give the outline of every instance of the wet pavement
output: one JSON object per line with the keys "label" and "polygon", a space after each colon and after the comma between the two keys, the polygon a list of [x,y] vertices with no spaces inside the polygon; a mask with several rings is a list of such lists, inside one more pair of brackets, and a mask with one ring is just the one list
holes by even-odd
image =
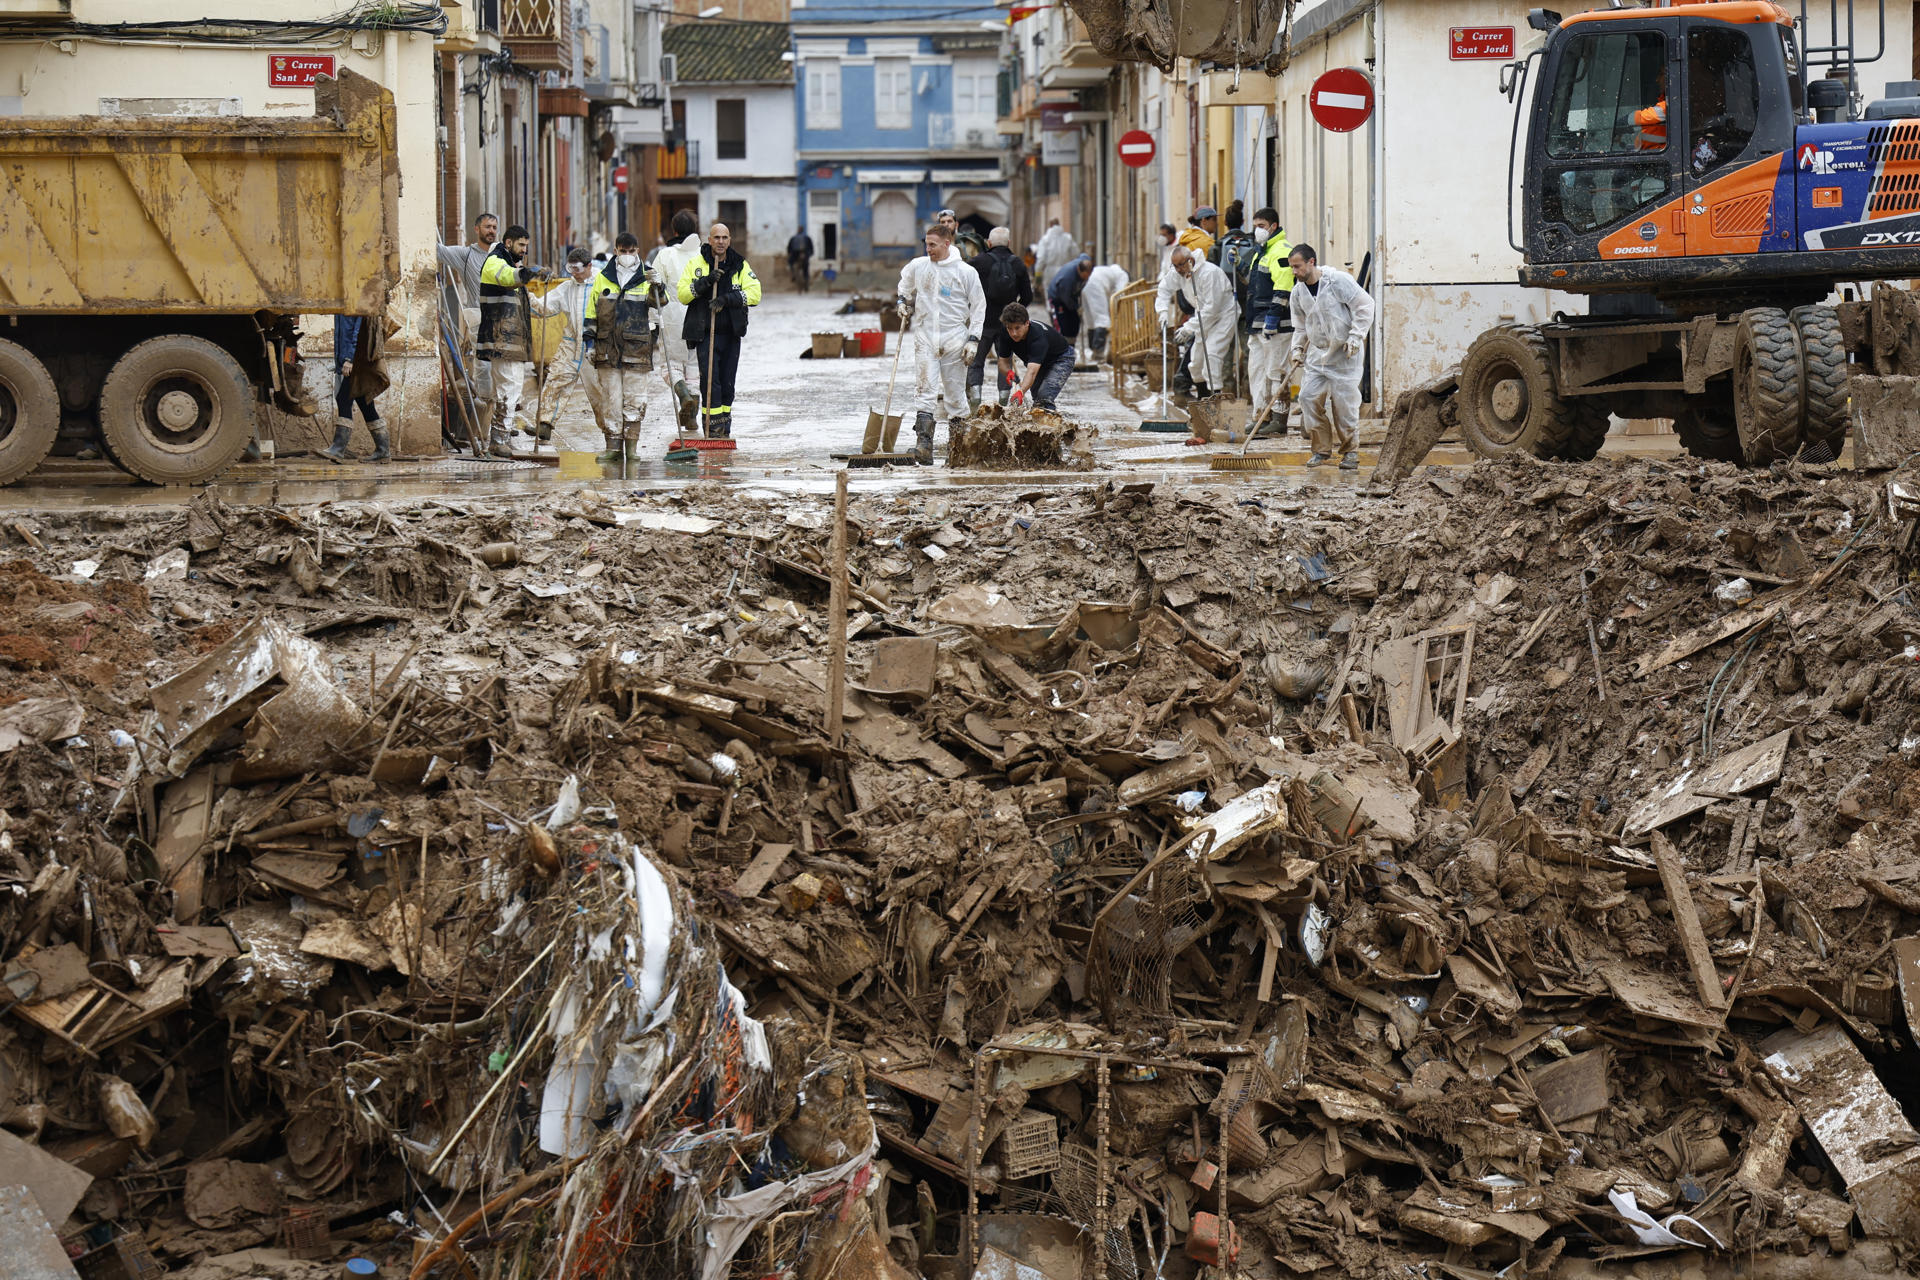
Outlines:
{"label": "wet pavement", "polygon": [[[814,332],[850,333],[879,327],[878,314],[837,315],[846,298],[772,293],[754,312],[743,350],[734,415],[735,450],[707,452],[693,462],[666,462],[662,456],[676,434],[668,374],[663,370],[650,403],[638,460],[623,478],[618,467],[596,461],[605,445],[578,388],[556,420],[557,453],[532,462],[439,457],[337,466],[309,456],[234,466],[211,487],[225,502],[286,504],[442,495],[482,496],[543,491],[557,484],[656,490],[716,481],[774,493],[830,493],[842,464],[833,455],[858,451],[869,412],[885,406],[901,335],[888,335],[884,357],[805,359]],[[1321,499],[1365,490],[1385,424],[1377,420],[1362,426],[1360,471],[1305,467],[1308,451],[1297,430],[1285,439],[1256,441],[1249,452],[1258,470],[1212,470],[1210,455],[1240,455],[1241,445],[1188,447],[1185,434],[1141,433],[1142,410],[1157,411],[1157,399],[1134,379],[1134,405],[1116,395],[1108,370],[1073,374],[1058,404],[1063,416],[1094,429],[1093,470],[950,470],[944,463],[947,428],[941,419],[935,467],[854,468],[850,482],[859,489],[1018,485],[1085,485],[1090,479],[1258,485],[1279,491],[1312,485]],[[198,489],[143,485],[103,462],[52,461],[21,484],[0,490],[0,511],[185,503]],[[892,411],[903,415],[902,448],[912,448],[914,362],[909,333],[892,392]],[[1677,452],[1677,438],[1663,435],[1612,437],[1603,452],[1631,456]],[[1433,451],[1429,463],[1465,466],[1475,459],[1466,449],[1449,445]]]}

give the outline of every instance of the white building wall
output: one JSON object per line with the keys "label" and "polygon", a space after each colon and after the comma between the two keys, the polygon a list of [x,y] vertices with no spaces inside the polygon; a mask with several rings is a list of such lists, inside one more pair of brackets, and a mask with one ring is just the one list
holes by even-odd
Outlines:
{"label": "white building wall", "polygon": [[[746,246],[762,279],[782,278],[775,268],[782,259],[785,244],[800,223],[794,158],[797,141],[794,89],[789,85],[677,85],[675,94],[686,102],[687,137],[699,146],[698,198],[702,227],[718,218],[721,202],[740,201],[747,205]],[[746,99],[746,156],[741,159],[719,159],[715,102],[726,97]],[[669,189],[682,188],[677,181]]]}

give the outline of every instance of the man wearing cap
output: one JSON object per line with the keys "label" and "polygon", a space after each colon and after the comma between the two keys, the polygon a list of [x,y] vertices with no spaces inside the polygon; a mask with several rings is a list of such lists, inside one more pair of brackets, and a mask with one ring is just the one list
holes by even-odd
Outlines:
{"label": "man wearing cap", "polygon": [[940,210],[935,220],[951,232],[962,261],[970,262],[987,249],[987,242],[972,228],[961,226],[954,211],[950,208]]}

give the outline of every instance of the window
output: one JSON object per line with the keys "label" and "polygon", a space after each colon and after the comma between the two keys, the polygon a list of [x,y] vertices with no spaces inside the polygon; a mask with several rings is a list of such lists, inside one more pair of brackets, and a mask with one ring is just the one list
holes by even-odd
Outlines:
{"label": "window", "polygon": [[873,225],[872,239],[875,245],[911,245],[918,242],[921,234],[917,222],[913,199],[905,193],[897,190],[887,190],[875,196],[872,203]]}
{"label": "window", "polygon": [[874,62],[875,106],[875,127],[882,129],[909,129],[912,125],[911,80],[911,64],[908,58],[876,58]]}
{"label": "window", "polygon": [[732,248],[743,256],[748,254],[747,206],[745,201],[735,200],[722,200],[717,203],[717,220],[729,228]]}
{"label": "window", "polygon": [[739,160],[747,157],[746,99],[718,99],[715,104],[716,114],[716,158],[724,160],[730,159]]}
{"label": "window", "polygon": [[997,110],[997,66],[984,60],[970,59],[953,63],[953,115],[957,123],[965,120],[972,128],[995,118]]}
{"label": "window", "polygon": [[806,85],[806,124],[809,129],[822,130],[837,130],[842,127],[841,106],[841,65],[837,58],[810,58],[805,61],[804,70]]}
{"label": "window", "polygon": [[1752,45],[1744,31],[1737,28],[1701,27],[1688,33],[1689,164],[1693,174],[1704,175],[1738,158],[1752,141],[1759,119],[1758,77]]}
{"label": "window", "polygon": [[1667,155],[1668,101],[1665,39],[1656,31],[1628,31],[1580,35],[1570,42],[1559,63],[1547,124],[1546,149],[1549,158],[1571,162],[1545,173],[1540,195],[1542,217],[1585,234],[1624,220],[1663,200],[1671,188],[1673,176]]}

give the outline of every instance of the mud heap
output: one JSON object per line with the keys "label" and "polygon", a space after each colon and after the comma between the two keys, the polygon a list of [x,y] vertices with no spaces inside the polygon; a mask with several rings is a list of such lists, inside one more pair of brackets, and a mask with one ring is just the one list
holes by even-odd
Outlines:
{"label": "mud heap", "polygon": [[850,520],[848,685],[833,738],[830,512],[727,490],[543,500],[73,514],[13,524],[15,560],[0,567],[0,985],[0,1254],[95,1274],[300,1275],[360,1254],[394,1276],[1182,1276],[1669,1274],[1882,1274],[1910,1265],[1920,1226],[1920,1137],[1911,1126],[1920,1002],[1915,604],[1906,488],[1839,470],[1487,465],[1419,477],[1374,500],[1237,486],[860,498]]}

